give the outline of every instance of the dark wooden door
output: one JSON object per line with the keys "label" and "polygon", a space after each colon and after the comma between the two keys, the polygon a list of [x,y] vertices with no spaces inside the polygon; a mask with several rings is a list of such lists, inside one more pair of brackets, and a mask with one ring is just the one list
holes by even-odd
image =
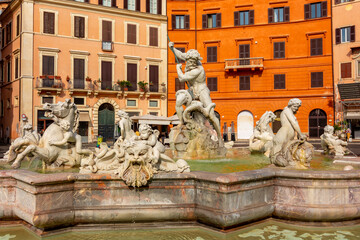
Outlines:
{"label": "dark wooden door", "polygon": [[115,118],[114,109],[112,105],[107,103],[100,105],[98,117],[99,125],[99,135],[103,136],[104,141],[113,139],[114,137],[114,127],[115,121],[114,123]]}
{"label": "dark wooden door", "polygon": [[250,60],[245,58],[250,58],[250,45],[248,44],[242,44],[244,45],[239,45],[239,51],[240,65],[250,65]]}
{"label": "dark wooden door", "polygon": [[309,113],[309,136],[312,138],[319,138],[324,132],[324,128],[327,124],[327,118],[326,114],[323,110],[319,109],[315,109]]}
{"label": "dark wooden door", "polygon": [[112,88],[112,62],[102,61],[101,66],[101,89],[104,90],[111,90]]}

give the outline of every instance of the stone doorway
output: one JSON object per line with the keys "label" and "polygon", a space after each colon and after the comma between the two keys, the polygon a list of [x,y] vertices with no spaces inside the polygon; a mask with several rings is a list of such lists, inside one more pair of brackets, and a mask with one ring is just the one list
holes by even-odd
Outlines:
{"label": "stone doorway", "polygon": [[111,104],[107,103],[103,103],[99,108],[98,115],[98,127],[99,135],[103,136],[103,141],[109,140],[113,140],[114,138],[115,115],[114,108]]}

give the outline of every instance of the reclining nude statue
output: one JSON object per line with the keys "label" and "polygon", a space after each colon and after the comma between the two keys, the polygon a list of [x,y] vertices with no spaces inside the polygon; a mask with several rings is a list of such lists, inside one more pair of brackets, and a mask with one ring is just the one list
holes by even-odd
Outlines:
{"label": "reclining nude statue", "polygon": [[269,111],[266,111],[262,116],[259,121],[256,122],[256,126],[255,126],[253,135],[250,137],[249,142],[249,148],[251,152],[257,152],[264,153],[265,156],[269,157],[271,148],[273,144],[274,133],[273,133],[272,129],[269,124],[275,120],[276,116],[273,112]]}
{"label": "reclining nude statue", "polygon": [[113,149],[109,148],[106,143],[100,143],[100,149],[93,154],[86,158],[83,158],[81,162],[80,173],[108,173],[116,175],[123,179],[127,185],[134,187],[138,187],[146,185],[156,172],[189,172],[190,168],[186,161],[180,159],[176,162],[165,154],[165,147],[158,140],[159,134],[159,130],[154,130],[147,124],[140,124],[139,129],[140,136],[137,136],[131,128],[131,120],[126,112],[119,110],[117,114],[120,117],[119,126],[121,130],[121,135],[115,143]]}
{"label": "reclining nude statue", "polygon": [[197,50],[192,49],[185,53],[183,53],[174,47],[174,43],[170,41],[169,46],[178,59],[186,61],[185,73],[182,70],[182,64],[177,64],[176,68],[178,76],[179,82],[186,82],[189,88],[186,90],[180,90],[176,92],[176,113],[179,119],[180,124],[171,130],[170,136],[170,142],[171,148],[180,156],[189,155],[221,155],[226,153],[222,139],[219,119],[216,117],[214,109],[216,104],[211,101],[210,92],[206,84],[206,78],[204,69],[201,63],[202,58]]}
{"label": "reclining nude statue", "polygon": [[334,127],[328,125],[324,127],[324,132],[325,133],[320,136],[321,140],[321,145],[323,149],[325,154],[328,154],[335,155],[335,157],[340,157],[350,153],[346,146],[347,146],[347,142],[340,139],[336,136],[334,136]]}
{"label": "reclining nude statue", "polygon": [[[45,131],[42,137],[38,141],[39,134],[26,132],[21,141],[15,140],[14,146],[10,147],[8,163],[14,161],[12,165],[13,168],[19,168],[22,160],[26,157],[30,157],[34,156],[37,157],[47,165],[60,166],[62,165],[72,167],[80,164],[80,160],[83,155],[88,155],[92,153],[91,151],[82,149],[81,136],[76,133],[79,122],[79,112],[75,104],[70,102],[70,98],[64,102],[60,102],[56,104],[45,104],[43,107],[46,111],[45,115],[54,121]],[[25,148],[23,151],[19,151],[14,155],[13,150],[14,148],[18,149]],[[29,136],[33,134],[33,138]],[[28,140],[32,138],[34,140]]]}
{"label": "reclining nude statue", "polygon": [[[271,150],[270,157],[271,162],[275,165],[279,167],[285,167],[289,166],[297,168],[308,168],[312,159],[314,152],[314,148],[311,144],[307,142],[307,136],[301,132],[298,122],[295,116],[297,112],[301,105],[301,100],[296,98],[290,100],[287,107],[285,107],[280,116],[281,123],[281,127],[275,136],[273,140],[273,146]],[[297,136],[296,140],[295,138],[296,134]]]}

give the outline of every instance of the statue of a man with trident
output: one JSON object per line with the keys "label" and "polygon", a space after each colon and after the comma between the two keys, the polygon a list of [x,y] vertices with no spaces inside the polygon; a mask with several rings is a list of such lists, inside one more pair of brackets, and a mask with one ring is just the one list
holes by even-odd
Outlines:
{"label": "statue of a man with trident", "polygon": [[210,92],[206,84],[206,78],[204,69],[200,61],[202,60],[198,51],[193,49],[188,50],[186,53],[183,53],[174,47],[174,43],[169,41],[169,48],[174,52],[175,58],[186,61],[185,73],[182,72],[182,64],[178,63],[176,67],[178,76],[180,82],[186,82],[189,88],[187,91],[183,90],[179,90],[176,94],[176,109],[177,115],[182,125],[184,124],[184,118],[183,114],[184,112],[183,105],[188,107],[192,101],[200,101],[208,113],[210,119],[217,134],[218,139],[221,140],[221,133],[219,120],[215,117],[214,108],[215,104],[213,104],[210,96]]}

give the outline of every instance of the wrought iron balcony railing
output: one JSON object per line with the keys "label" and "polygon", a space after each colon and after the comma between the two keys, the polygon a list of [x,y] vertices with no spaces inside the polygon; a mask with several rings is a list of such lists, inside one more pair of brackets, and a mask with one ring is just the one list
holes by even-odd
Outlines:
{"label": "wrought iron balcony railing", "polygon": [[102,41],[102,50],[105,51],[113,51],[113,42]]}

